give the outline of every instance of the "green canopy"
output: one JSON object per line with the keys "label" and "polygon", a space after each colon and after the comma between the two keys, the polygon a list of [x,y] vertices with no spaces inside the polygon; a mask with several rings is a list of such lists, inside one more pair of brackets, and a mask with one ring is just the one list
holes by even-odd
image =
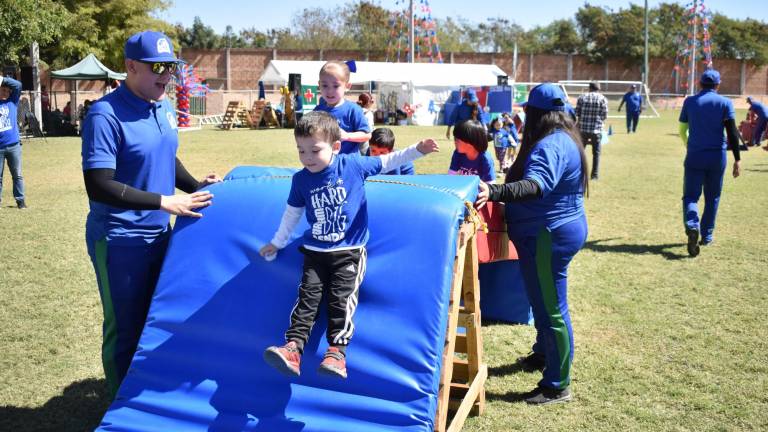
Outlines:
{"label": "green canopy", "polygon": [[125,80],[127,74],[114,72],[102,64],[92,53],[85,57],[85,58],[75,65],[68,68],[52,72],[51,77],[56,79],[71,80],[104,80],[108,79]]}

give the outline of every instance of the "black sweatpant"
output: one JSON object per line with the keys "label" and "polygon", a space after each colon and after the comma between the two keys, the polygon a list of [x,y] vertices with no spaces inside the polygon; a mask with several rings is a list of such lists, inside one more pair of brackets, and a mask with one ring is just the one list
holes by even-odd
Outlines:
{"label": "black sweatpant", "polygon": [[591,145],[592,147],[592,160],[591,179],[598,179],[599,174],[599,170],[601,150],[601,142],[602,134],[595,133],[581,132],[582,141],[584,146]]}
{"label": "black sweatpant", "polygon": [[296,341],[301,351],[308,338],[322,300],[326,303],[328,315],[328,322],[326,335],[329,345],[343,349],[349,342],[354,332],[354,325],[352,320],[358,301],[359,287],[366,271],[366,247],[354,249],[325,252],[319,252],[300,247],[300,251],[304,254],[303,274],[296,303],[291,314],[290,326],[285,335],[287,341]]}

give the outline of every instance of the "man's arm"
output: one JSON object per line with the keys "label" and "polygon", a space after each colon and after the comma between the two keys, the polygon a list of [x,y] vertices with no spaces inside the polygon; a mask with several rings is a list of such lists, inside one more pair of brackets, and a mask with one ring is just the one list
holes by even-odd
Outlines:
{"label": "man's arm", "polygon": [[727,119],[724,123],[729,144],[734,156],[733,175],[734,179],[740,175],[740,157],[739,136],[737,128],[736,129],[735,119]]}
{"label": "man's arm", "polygon": [[683,144],[687,146],[688,135],[687,134],[689,126],[687,122],[679,122],[679,135],[683,143]]}
{"label": "man's arm", "polygon": [[17,104],[19,102],[22,89],[22,83],[12,78],[8,77],[3,77],[0,85],[5,86],[11,89],[11,94],[9,98],[10,101]]}

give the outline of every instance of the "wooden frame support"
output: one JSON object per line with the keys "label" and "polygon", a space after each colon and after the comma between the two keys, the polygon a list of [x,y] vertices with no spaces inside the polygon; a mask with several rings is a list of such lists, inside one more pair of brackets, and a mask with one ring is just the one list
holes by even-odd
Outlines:
{"label": "wooden frame support", "polygon": [[[457,432],[461,429],[468,415],[480,415],[485,407],[485,395],[484,386],[488,373],[487,365],[483,361],[483,356],[478,271],[478,257],[475,234],[477,229],[474,223],[464,222],[459,230],[448,311],[448,322],[446,340],[442,360],[441,376],[434,430],[438,432]],[[466,330],[464,334],[458,334],[459,327]],[[449,417],[451,411],[453,416]]]}

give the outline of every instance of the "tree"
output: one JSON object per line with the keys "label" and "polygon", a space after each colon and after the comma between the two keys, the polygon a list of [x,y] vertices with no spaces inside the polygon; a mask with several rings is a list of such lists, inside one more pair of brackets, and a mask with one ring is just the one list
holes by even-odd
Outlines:
{"label": "tree", "polygon": [[[177,33],[173,26],[152,16],[153,13],[167,8],[170,0],[65,0],[55,2],[63,6],[72,17],[64,26],[61,40],[56,44],[41,50],[41,57],[49,60],[55,68],[64,67],[82,59],[89,53],[93,53],[107,66],[116,70],[123,70],[123,48],[126,40],[134,33],[145,30],[163,31],[172,39]],[[42,13],[39,9],[34,13]]]}
{"label": "tree", "polygon": [[[180,42],[183,47],[190,48],[212,49],[217,48],[226,47],[226,44],[221,36],[217,35],[214,29],[204,24],[199,16],[195,16],[192,26],[188,29],[180,28],[179,35]],[[227,27],[231,30],[231,26]]]}
{"label": "tree", "polygon": [[362,1],[358,3],[351,3],[346,6],[343,11],[343,32],[346,38],[353,40],[356,48],[365,51],[382,51],[386,50],[390,35],[391,26],[390,21],[391,12],[379,6],[367,1]]}
{"label": "tree", "polygon": [[721,14],[714,14],[710,31],[712,35],[713,56],[749,60],[759,65],[768,64],[768,47],[765,43],[768,38],[768,24],[751,19],[747,19],[743,21],[731,19]]}
{"label": "tree", "polygon": [[576,20],[584,45],[584,52],[592,62],[604,61],[607,56],[608,47],[611,45],[611,39],[615,37],[613,23],[609,11],[601,7],[592,6],[587,3],[576,12]]}
{"label": "tree", "polygon": [[574,21],[569,19],[561,19],[553,22],[544,28],[543,31],[545,37],[544,46],[544,50],[549,53],[556,54],[573,54],[581,52],[583,48],[582,40],[577,31]]}
{"label": "tree", "polygon": [[51,0],[15,0],[0,2],[0,60],[6,64],[18,64],[28,51],[32,42],[37,41],[40,47],[43,48],[54,43],[60,36],[63,30],[72,19],[71,14],[60,4]]}

